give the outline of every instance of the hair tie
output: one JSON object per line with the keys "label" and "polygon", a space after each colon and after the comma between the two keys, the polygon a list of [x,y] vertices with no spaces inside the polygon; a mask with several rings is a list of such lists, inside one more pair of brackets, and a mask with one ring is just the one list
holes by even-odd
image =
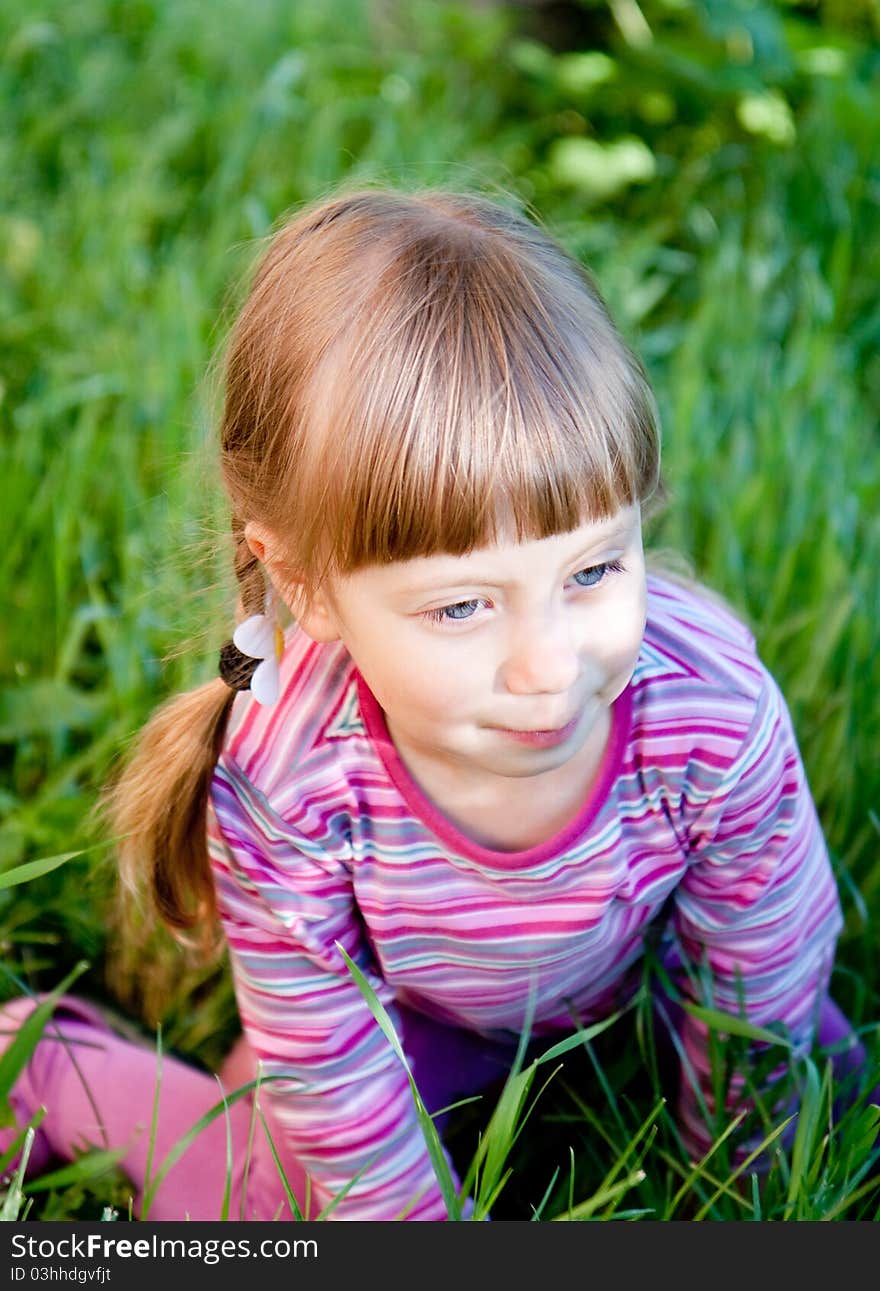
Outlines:
{"label": "hair tie", "polygon": [[219,676],[233,691],[250,690],[256,701],[265,706],[272,706],[280,695],[279,663],[283,652],[284,641],[283,634],[276,621],[273,609],[271,593],[267,593],[264,613],[249,616],[237,626],[231,640],[223,645],[219,653]]}
{"label": "hair tie", "polygon": [[218,671],[221,678],[230,688],[237,691],[250,689],[252,676],[259,664],[259,660],[245,655],[238,649],[231,638],[221,646],[219,654]]}

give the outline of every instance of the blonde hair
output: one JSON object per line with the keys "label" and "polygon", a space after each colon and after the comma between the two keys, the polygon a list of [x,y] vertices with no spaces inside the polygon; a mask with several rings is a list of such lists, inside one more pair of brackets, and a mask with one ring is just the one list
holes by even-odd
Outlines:
{"label": "blonde hair", "polygon": [[[621,338],[589,274],[546,232],[515,210],[483,197],[432,190],[414,192],[363,189],[338,195],[302,210],[274,235],[261,259],[229,340],[224,369],[225,401],[220,432],[220,469],[231,507],[241,614],[263,608],[263,574],[244,540],[244,526],[255,520],[282,539],[286,565],[307,602],[328,575],[438,552],[461,554],[493,540],[497,525],[514,523],[519,540],[549,536],[660,495],[660,437],[655,402],[641,364]],[[178,934],[203,933],[213,922],[214,900],[205,841],[206,798],[233,694],[216,680],[161,707],[145,728],[127,765],[108,793],[109,824],[118,837],[122,879],[130,891],[148,882],[158,914]]]}

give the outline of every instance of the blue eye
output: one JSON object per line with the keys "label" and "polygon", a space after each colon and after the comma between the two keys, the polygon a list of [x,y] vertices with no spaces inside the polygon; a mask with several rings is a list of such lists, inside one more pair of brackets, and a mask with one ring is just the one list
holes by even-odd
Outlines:
{"label": "blue eye", "polygon": [[573,575],[574,580],[582,587],[594,587],[604,580],[608,573],[622,573],[624,568],[619,560],[604,562],[592,567],[588,567],[579,571]]}
{"label": "blue eye", "polygon": [[450,621],[461,621],[471,617],[481,602],[475,598],[425,612],[425,617],[431,621],[439,623]]}

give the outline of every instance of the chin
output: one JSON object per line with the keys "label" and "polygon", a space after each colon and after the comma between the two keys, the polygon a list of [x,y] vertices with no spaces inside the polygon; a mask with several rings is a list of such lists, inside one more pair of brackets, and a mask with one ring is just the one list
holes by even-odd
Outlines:
{"label": "chin", "polygon": [[[513,778],[535,778],[557,769],[570,761],[578,749],[563,751],[557,748],[550,750],[539,750],[523,747],[521,756],[510,761],[500,774]],[[535,757],[536,752],[540,754],[540,758]]]}

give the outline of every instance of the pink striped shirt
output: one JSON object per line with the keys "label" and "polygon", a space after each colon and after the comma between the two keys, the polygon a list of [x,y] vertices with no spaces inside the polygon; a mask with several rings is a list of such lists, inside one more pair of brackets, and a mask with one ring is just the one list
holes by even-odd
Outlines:
{"label": "pink striped shirt", "polygon": [[[358,963],[394,1020],[397,1002],[493,1038],[516,1036],[533,1006],[532,1036],[550,1037],[571,1031],[573,1014],[590,1023],[620,1007],[631,994],[646,930],[665,905],[684,964],[709,964],[714,1008],[747,1015],[755,1024],[784,1023],[800,1052],[811,1042],[819,1000],[826,990],[841,919],[836,887],[785,703],[744,626],[715,602],[665,579],[651,576],[645,637],[632,681],[613,706],[611,734],[599,773],[574,819],[546,843],[518,852],[494,851],[461,834],[422,794],[395,752],[380,709],[341,643],[316,644],[294,627],[287,633],[280,702],[264,709],[245,692],[237,696],[212,783],[208,843],[243,1026],[267,1073],[279,1078],[264,1088],[282,1155],[296,1156],[312,1177],[317,1197],[326,1201],[363,1169],[360,1179],[334,1214],[344,1218],[390,1219],[414,1201],[411,1218],[445,1217],[402,1067],[374,1020],[336,945]],[[708,1070],[705,1029],[688,1014],[682,1025],[683,1052],[699,1076]],[[684,1134],[696,1150],[707,1141],[696,1099],[685,1079],[679,1112]]]}

